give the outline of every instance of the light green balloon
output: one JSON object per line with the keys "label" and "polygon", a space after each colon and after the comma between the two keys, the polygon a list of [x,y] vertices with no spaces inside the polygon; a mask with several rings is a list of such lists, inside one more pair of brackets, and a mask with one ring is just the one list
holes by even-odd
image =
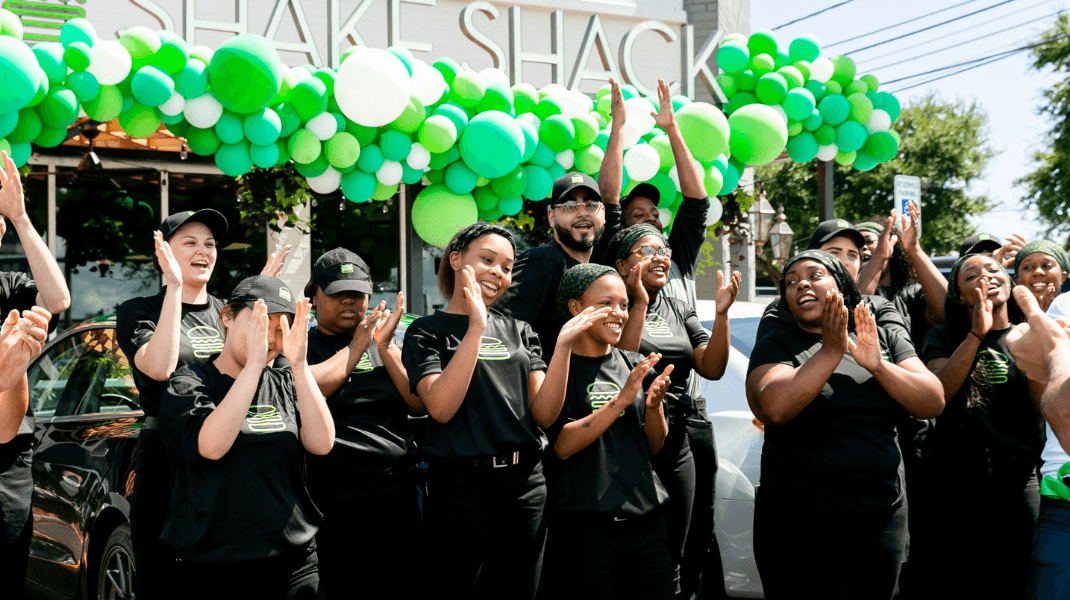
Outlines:
{"label": "light green balloon", "polygon": [[600,170],[604,157],[604,153],[598,146],[592,145],[575,152],[575,168],[580,171],[587,174],[592,175]]}
{"label": "light green balloon", "polygon": [[542,121],[539,131],[539,139],[555,152],[561,152],[569,148],[572,144],[575,138],[576,133],[575,126],[571,120],[561,115],[551,115]]}
{"label": "light green balloon", "polygon": [[477,73],[465,71],[457,74],[452,84],[450,97],[452,101],[463,107],[474,107],[482,100],[486,92],[486,85],[481,76]]}
{"label": "light green balloon", "polygon": [[83,72],[89,65],[91,61],[91,48],[83,42],[74,42],[64,50],[63,59],[66,65],[76,72]]}
{"label": "light green balloon", "polygon": [[339,169],[345,169],[354,166],[359,158],[361,149],[356,137],[349,133],[344,131],[336,134],[326,143],[327,158],[331,165]]}
{"label": "light green balloon", "polygon": [[676,117],[682,137],[689,148],[694,158],[704,163],[708,162],[727,151],[730,134],[729,120],[725,117],[724,113],[707,103],[697,102],[683,107],[676,113]]}
{"label": "light green balloon", "polygon": [[221,142],[213,129],[202,129],[194,127],[190,127],[187,131],[186,138],[187,144],[192,152],[201,156],[208,156],[214,154],[219,147]]}
{"label": "light green balloon", "polygon": [[575,150],[578,150],[591,145],[594,141],[600,128],[596,119],[589,114],[584,114],[571,119],[575,133],[573,141],[570,147]]}
{"label": "light green balloon", "polygon": [[135,138],[143,138],[152,135],[159,128],[160,122],[157,112],[154,108],[141,105],[135,102],[131,108],[119,115],[119,124],[126,133]]}
{"label": "light green balloon", "polygon": [[457,142],[457,129],[451,120],[445,116],[436,114],[429,117],[423,122],[419,135],[419,140],[422,146],[432,153],[440,153],[445,152]]}
{"label": "light green balloon", "polygon": [[867,123],[872,115],[873,107],[872,103],[866,95],[861,93],[851,94],[847,99],[851,106],[850,113],[850,118],[864,125]]}
{"label": "light green balloon", "polygon": [[409,102],[401,114],[391,125],[393,127],[402,132],[409,134],[416,132],[425,119],[425,109],[422,103],[414,97],[410,97]]}
{"label": "light green balloon", "polygon": [[456,194],[443,184],[436,184],[423,189],[414,201],[411,215],[413,228],[423,241],[443,249],[456,232],[463,228],[473,224],[478,220],[478,208],[474,198],[469,194]]}
{"label": "light green balloon", "polygon": [[[778,113],[770,107],[756,104],[743,107],[736,111],[728,120],[731,130],[730,144],[732,157],[745,164],[753,166],[766,164],[777,158],[784,149],[788,138],[786,125]],[[716,158],[716,154],[709,159]]]}
{"label": "light green balloon", "polygon": [[79,115],[79,106],[77,98],[74,92],[66,87],[57,85],[50,92],[46,98],[37,109],[42,121],[53,128],[66,128],[73,124]]}
{"label": "light green balloon", "polygon": [[321,153],[322,149],[320,141],[311,132],[306,129],[299,129],[289,137],[287,146],[290,155],[296,163],[309,164],[316,160]]}

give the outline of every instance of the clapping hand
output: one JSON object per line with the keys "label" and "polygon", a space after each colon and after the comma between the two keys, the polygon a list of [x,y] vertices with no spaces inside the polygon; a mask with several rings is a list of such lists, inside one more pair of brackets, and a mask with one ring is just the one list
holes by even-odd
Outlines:
{"label": "clapping hand", "polygon": [[850,351],[858,365],[872,372],[878,370],[882,363],[882,358],[877,325],[874,317],[862,302],[854,310],[857,344],[848,340]]}
{"label": "clapping hand", "polygon": [[734,302],[737,296],[741,282],[741,275],[739,271],[733,272],[729,285],[725,285],[723,271],[717,270],[717,288],[715,296],[715,301],[716,311],[718,315],[727,315],[729,309]]}
{"label": "clapping hand", "polygon": [[260,275],[278,278],[283,266],[283,264],[291,249],[291,245],[286,245],[280,250],[270,255]]}
{"label": "clapping hand", "polygon": [[375,329],[374,336],[377,346],[384,348],[388,346],[395,333],[401,318],[404,314],[404,296],[403,292],[398,292],[395,303],[395,309],[392,311],[385,308],[385,302],[380,303],[379,308],[386,310],[382,313],[383,319]]}
{"label": "clapping hand", "polygon": [[849,313],[844,303],[842,294],[837,291],[829,290],[826,295],[825,303],[823,311],[822,330],[822,346],[841,355],[848,351],[851,344],[848,334]]}
{"label": "clapping hand", "polygon": [[488,313],[487,307],[482,296],[481,286],[477,283],[474,269],[471,265],[466,265],[461,273],[463,280],[463,290],[466,300],[467,311],[469,319],[469,327],[475,326],[481,331],[485,330],[487,325]]}
{"label": "clapping hand", "polygon": [[174,255],[169,243],[163,239],[163,234],[159,231],[154,232],[155,255],[165,280],[168,286],[172,286],[179,287],[183,285],[183,276],[181,267]]}
{"label": "clapping hand", "polygon": [[589,329],[596,323],[605,319],[611,311],[611,307],[604,307],[597,309],[593,307],[587,307],[564,324],[561,329],[556,343],[559,349],[563,349],[570,348],[583,332]]}
{"label": "clapping hand", "polygon": [[654,381],[648,390],[645,402],[646,409],[657,409],[661,404],[670,384],[670,376],[675,366],[670,364],[665,369]]}
{"label": "clapping hand", "polygon": [[298,366],[306,362],[307,342],[311,308],[310,299],[303,298],[297,302],[292,329],[289,325],[287,315],[283,314],[280,319],[283,338],[283,354],[292,365]]}

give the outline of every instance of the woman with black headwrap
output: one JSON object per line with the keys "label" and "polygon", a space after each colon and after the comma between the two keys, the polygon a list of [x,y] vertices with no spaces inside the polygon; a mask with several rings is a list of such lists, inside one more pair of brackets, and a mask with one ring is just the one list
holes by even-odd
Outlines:
{"label": "woman with black headwrap", "polygon": [[1045,439],[1043,421],[1037,410],[1043,389],[1020,370],[1005,343],[1017,309],[1011,294],[1011,279],[999,262],[990,256],[975,254],[958,258],[950,273],[946,308],[948,323],[931,330],[926,339],[922,358],[941,380],[948,402],[929,439],[931,474],[936,498],[925,504],[937,507],[934,551],[940,562],[937,579],[929,584],[936,597],[1010,598],[1023,596],[1039,505],[1037,469]]}
{"label": "woman with black headwrap", "polygon": [[944,406],[940,384],[918,359],[908,340],[876,324],[847,271],[835,257],[820,250],[806,250],[786,262],[780,284],[780,299],[794,315],[797,325],[789,333],[761,338],[752,351],[747,383],[748,401],[756,417],[766,424],[761,467],[761,485],[755,502],[754,554],[767,598],[892,598],[906,546],[906,504],[895,426],[905,411],[923,419],[938,415]]}
{"label": "woman with black headwrap", "polygon": [[668,281],[672,251],[665,236],[657,229],[647,224],[638,224],[619,231],[607,247],[607,258],[611,257],[618,272],[625,278],[631,303],[630,313],[633,319],[645,319],[642,328],[628,327],[617,346],[623,350],[638,351],[642,354],[658,353],[663,356],[654,368],[660,375],[672,364],[671,382],[664,401],[669,430],[663,449],[653,459],[655,469],[668,491],[671,501],[668,517],[669,547],[677,572],[675,577],[679,586],[679,568],[694,508],[712,511],[712,501],[696,502],[696,469],[687,429],[690,423],[708,427],[708,422],[688,392],[692,369],[706,379],[717,380],[722,376],[726,367],[730,345],[727,315],[738,291],[740,276],[736,272],[726,286],[723,274],[719,270],[715,319],[712,334],[703,329],[693,308],[684,302],[659,293]]}
{"label": "woman with black headwrap", "polygon": [[1063,248],[1048,239],[1026,243],[1017,253],[1013,263],[1016,283],[1027,287],[1036,298],[1042,311],[1047,311],[1055,299],[1061,292],[1061,288],[1070,272],[1070,259]]}

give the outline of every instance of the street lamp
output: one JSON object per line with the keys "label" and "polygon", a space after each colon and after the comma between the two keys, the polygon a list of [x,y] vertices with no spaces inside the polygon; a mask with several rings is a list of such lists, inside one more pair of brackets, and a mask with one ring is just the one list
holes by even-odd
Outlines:
{"label": "street lamp", "polygon": [[773,222],[773,218],[776,213],[767,199],[764,190],[764,186],[759,183],[759,191],[758,196],[748,212],[748,217],[754,237],[754,242],[757,247],[761,248],[769,237]]}
{"label": "street lamp", "polygon": [[778,262],[783,263],[789,256],[794,233],[786,221],[786,216],[784,212],[784,206],[780,205],[776,217],[776,223],[769,235],[769,239],[774,257]]}

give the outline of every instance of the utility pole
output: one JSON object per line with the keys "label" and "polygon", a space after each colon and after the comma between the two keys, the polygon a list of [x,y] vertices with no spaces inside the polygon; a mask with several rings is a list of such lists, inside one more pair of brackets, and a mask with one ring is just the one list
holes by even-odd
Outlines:
{"label": "utility pole", "polygon": [[819,222],[834,219],[834,161],[817,161],[817,177]]}

